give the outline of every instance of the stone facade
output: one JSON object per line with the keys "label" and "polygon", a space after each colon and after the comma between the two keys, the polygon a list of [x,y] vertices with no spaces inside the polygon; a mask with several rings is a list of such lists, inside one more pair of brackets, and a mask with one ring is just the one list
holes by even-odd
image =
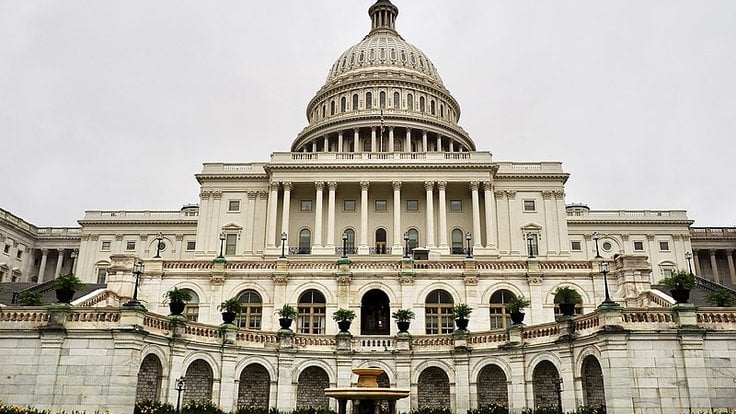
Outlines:
{"label": "stone facade", "polygon": [[488,365],[481,370],[478,379],[477,387],[478,391],[478,406],[485,406],[494,404],[499,405],[508,405],[508,389],[506,375],[501,368],[495,365]]}
{"label": "stone facade", "polygon": [[238,396],[237,407],[269,408],[270,379],[268,371],[262,365],[253,363],[247,366],[241,373],[238,388]]}
{"label": "stone facade", "polygon": [[323,369],[314,366],[305,369],[299,376],[297,388],[297,393],[296,406],[308,408],[326,408],[330,405],[328,399],[324,394],[324,390],[330,386],[328,375]]}
{"label": "stone facade", "polygon": [[449,378],[443,370],[437,367],[431,367],[426,369],[420,374],[417,386],[418,409],[429,408],[445,408],[449,409],[451,407]]}
{"label": "stone facade", "polygon": [[157,356],[150,354],[144,358],[139,370],[136,394],[136,401],[142,401],[147,400],[158,401],[161,388],[162,374],[162,368],[161,363]]}
{"label": "stone facade", "polygon": [[212,399],[213,383],[213,371],[209,363],[203,360],[199,359],[190,364],[186,371],[186,386],[183,395],[183,402],[194,400],[197,401],[203,400],[208,401]]}

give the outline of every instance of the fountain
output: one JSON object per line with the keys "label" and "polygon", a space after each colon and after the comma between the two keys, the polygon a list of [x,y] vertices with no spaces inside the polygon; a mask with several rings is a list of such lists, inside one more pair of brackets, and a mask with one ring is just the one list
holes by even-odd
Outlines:
{"label": "fountain", "polygon": [[325,395],[338,400],[338,414],[347,414],[347,402],[352,401],[351,414],[381,414],[380,403],[387,402],[389,409],[389,414],[396,414],[396,400],[409,396],[410,391],[406,389],[388,388],[379,388],[377,378],[385,372],[379,368],[358,368],[351,371],[358,376],[358,382],[356,387],[342,388],[331,388],[325,389]]}

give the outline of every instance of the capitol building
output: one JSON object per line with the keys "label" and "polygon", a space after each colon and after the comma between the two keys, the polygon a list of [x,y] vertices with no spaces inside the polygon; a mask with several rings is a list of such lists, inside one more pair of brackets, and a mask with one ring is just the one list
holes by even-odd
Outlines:
{"label": "capitol building", "polygon": [[[337,402],[324,396],[324,388],[355,386],[354,368],[383,368],[382,385],[410,390],[410,397],[397,402],[399,413],[422,408],[446,408],[456,413],[492,404],[506,405],[515,413],[527,407],[552,406],[567,410],[605,405],[609,413],[673,413],[736,407],[736,309],[679,304],[656,284],[676,270],[692,268],[702,289],[736,286],[733,258],[736,230],[691,229],[693,222],[683,210],[594,210],[583,204],[566,204],[565,185],[569,176],[560,162],[502,161],[477,145],[460,124],[461,109],[430,58],[397,32],[398,8],[388,0],[379,0],[369,8],[368,34],[329,65],[326,80],[306,106],[307,124],[289,147],[265,160],[236,163],[207,162],[195,177],[200,186],[199,202],[176,211],[86,211],[76,228],[40,228],[0,209],[0,280],[44,290],[57,275],[74,271],[88,286],[67,306],[22,307],[7,301],[0,305],[0,350],[24,356],[0,360],[0,400],[14,404],[32,404],[41,408],[129,413],[136,401],[148,399],[177,403],[176,379],[186,378],[182,401],[208,399],[226,411],[244,407],[327,407],[337,410]],[[171,318],[164,295],[174,287],[190,292],[183,319]],[[562,316],[554,293],[565,286],[581,295],[572,317]],[[523,324],[512,324],[506,302],[522,296],[530,301]],[[219,304],[234,297],[244,306],[233,325],[223,325]],[[331,315],[340,308],[356,313],[348,334],[341,334]],[[299,310],[290,331],[280,330],[278,312],[286,303]],[[452,310],[459,303],[472,307],[467,330],[457,330]],[[391,313],[406,308],[415,314],[407,333],[400,334]],[[143,307],[122,307],[136,295]],[[608,293],[616,305],[600,306]],[[133,272],[138,260],[145,266],[141,275]]]}

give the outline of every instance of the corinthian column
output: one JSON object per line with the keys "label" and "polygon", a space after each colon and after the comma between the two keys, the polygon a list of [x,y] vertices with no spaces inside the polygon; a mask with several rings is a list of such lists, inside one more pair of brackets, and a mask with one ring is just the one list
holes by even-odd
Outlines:
{"label": "corinthian column", "polygon": [[42,256],[41,261],[38,273],[37,280],[39,284],[43,282],[44,280],[45,269],[46,267],[48,255],[48,249],[44,248],[42,250],[41,248]]}
{"label": "corinthian column", "polygon": [[323,205],[323,194],[324,182],[320,181],[315,182],[316,194],[315,222],[313,246],[318,248],[322,246],[322,227],[323,211],[322,213]]}
{"label": "corinthian column", "polygon": [[434,225],[433,202],[433,191],[434,181],[425,181],[424,184],[426,192],[426,202],[427,206],[426,211],[426,247],[429,248],[434,247]]}
{"label": "corinthian column", "polygon": [[[287,181],[288,182],[282,182],[283,190],[282,217],[281,230],[289,235],[290,213],[290,192],[292,188],[292,183]],[[283,242],[286,244],[284,247],[287,252],[288,250],[288,236],[287,240]]]}
{"label": "corinthian column", "polygon": [[[446,189],[447,181],[437,181],[438,195],[439,221],[439,240],[440,238],[439,247],[442,249],[448,249],[447,226],[446,199]],[[449,252],[442,252],[444,253],[450,253]]]}
{"label": "corinthian column", "polygon": [[266,243],[267,248],[275,249],[276,222],[278,198],[279,182],[270,182],[270,195],[267,202],[268,210],[267,222]]}
{"label": "corinthian column", "polygon": [[400,192],[402,183],[401,181],[392,181],[393,191],[393,226],[394,230],[393,235],[393,242],[392,253],[401,255],[402,246],[401,242],[402,238],[401,223],[401,211],[402,209]]}
{"label": "corinthian column", "polygon": [[361,212],[360,233],[360,237],[359,254],[368,254],[369,251],[368,244],[368,195],[369,181],[360,181],[361,193]]}
{"label": "corinthian column", "polygon": [[491,181],[483,181],[484,197],[486,232],[486,247],[490,249],[496,249],[496,239],[495,216],[495,197],[493,191],[493,187]]}
{"label": "corinthian column", "polygon": [[473,230],[474,248],[478,248],[482,247],[481,241],[482,235],[481,236],[480,219],[479,194],[478,195],[479,185],[480,185],[479,181],[471,181],[469,186],[470,186],[472,198],[472,210]]}
{"label": "corinthian column", "polygon": [[327,229],[327,247],[333,249],[335,245],[335,194],[337,185],[337,181],[327,181],[328,189],[328,206]]}

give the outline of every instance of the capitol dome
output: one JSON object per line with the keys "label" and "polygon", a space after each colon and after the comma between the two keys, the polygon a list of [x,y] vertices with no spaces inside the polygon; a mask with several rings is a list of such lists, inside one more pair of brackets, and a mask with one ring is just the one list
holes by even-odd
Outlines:
{"label": "capitol dome", "polygon": [[379,0],[368,9],[372,27],[365,38],[342,53],[331,67],[325,83],[308,104],[306,112],[308,124],[299,134],[292,144],[292,152],[356,152],[365,153],[388,152],[475,152],[475,145],[466,132],[458,125],[460,106],[444,85],[436,67],[422,51],[402,38],[395,26],[398,8],[388,0]]}

